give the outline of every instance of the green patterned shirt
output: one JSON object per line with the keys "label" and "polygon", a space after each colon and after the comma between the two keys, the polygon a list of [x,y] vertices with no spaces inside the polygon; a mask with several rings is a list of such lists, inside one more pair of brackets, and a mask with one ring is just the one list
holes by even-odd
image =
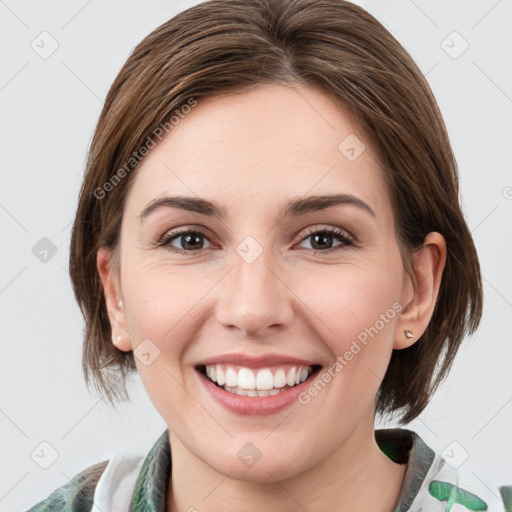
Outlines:
{"label": "green patterned shirt", "polygon": [[[166,512],[167,491],[171,473],[171,457],[168,428],[166,429],[147,455],[131,456],[119,455],[90,467],[77,474],[70,482],[58,488],[48,497],[31,508],[28,512],[82,512],[97,511]],[[471,511],[512,512],[512,485],[502,486],[494,492],[486,487],[480,480],[465,476],[446,460],[427,446],[418,434],[405,428],[377,429],[375,435],[378,446],[394,462],[408,465],[394,512],[454,512]]]}

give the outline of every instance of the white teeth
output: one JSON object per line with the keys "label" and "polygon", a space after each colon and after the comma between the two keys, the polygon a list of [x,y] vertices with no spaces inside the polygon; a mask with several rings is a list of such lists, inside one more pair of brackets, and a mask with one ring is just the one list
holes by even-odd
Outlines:
{"label": "white teeth", "polygon": [[228,367],[226,371],[225,378],[226,376],[226,386],[232,387],[236,387],[238,383],[238,377],[237,373],[233,368],[229,367]]}
{"label": "white teeth", "polygon": [[220,366],[218,364],[216,367],[216,380],[219,385],[224,385],[226,382],[226,380],[224,372]]}
{"label": "white teeth", "polygon": [[264,370],[259,370],[256,379],[256,388],[259,390],[271,390],[274,386],[274,380],[271,371],[268,369],[262,369]]}
{"label": "white teeth", "polygon": [[286,377],[285,373],[283,369],[278,369],[274,375],[273,382],[273,387],[277,388],[281,388],[285,386],[286,384]]}
{"label": "white teeth", "polygon": [[252,371],[247,368],[240,368],[238,375],[238,384],[237,384],[239,388],[248,389],[256,389],[256,379]]}
{"label": "white teeth", "polygon": [[291,368],[288,373],[286,379],[286,381],[287,385],[291,386],[295,385],[295,378],[296,370],[295,368]]}
{"label": "white teeth", "polygon": [[284,368],[278,368],[274,371],[270,368],[263,368],[257,371],[244,367],[239,368],[238,371],[232,365],[206,365],[206,374],[208,378],[226,390],[244,396],[273,396],[284,390],[297,385],[307,380],[311,372],[311,367],[295,366],[290,367],[287,372]]}

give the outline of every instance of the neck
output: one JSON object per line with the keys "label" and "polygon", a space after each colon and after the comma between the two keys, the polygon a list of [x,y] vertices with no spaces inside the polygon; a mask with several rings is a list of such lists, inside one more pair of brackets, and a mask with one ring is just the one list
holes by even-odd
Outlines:
{"label": "neck", "polygon": [[306,471],[283,480],[265,483],[237,480],[218,472],[190,452],[176,437],[171,435],[172,473],[168,488],[167,512],[181,512],[190,511],[211,512],[222,510],[227,512],[243,510],[247,512],[260,512],[263,508],[269,512],[295,512],[299,510],[336,510],[340,512],[360,512],[371,510],[375,512],[391,512],[395,506],[404,478],[407,466],[394,463],[382,452],[375,441],[373,421],[361,421],[347,439],[328,457]]}

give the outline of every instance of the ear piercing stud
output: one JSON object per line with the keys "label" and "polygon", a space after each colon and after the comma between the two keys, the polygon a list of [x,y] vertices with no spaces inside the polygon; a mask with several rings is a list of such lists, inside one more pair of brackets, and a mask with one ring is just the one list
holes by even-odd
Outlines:
{"label": "ear piercing stud", "polygon": [[113,343],[116,347],[117,345],[121,340],[121,336],[117,336],[117,340],[116,342],[113,338]]}
{"label": "ear piercing stud", "polygon": [[411,330],[407,329],[405,329],[404,332],[406,338],[410,338],[409,339],[414,337],[414,336]]}

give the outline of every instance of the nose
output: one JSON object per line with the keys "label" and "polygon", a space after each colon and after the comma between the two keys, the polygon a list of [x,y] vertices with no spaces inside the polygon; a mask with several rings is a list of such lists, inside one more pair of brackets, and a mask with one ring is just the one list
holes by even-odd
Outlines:
{"label": "nose", "polygon": [[219,294],[219,298],[216,310],[217,321],[223,326],[228,329],[240,331],[244,336],[257,338],[261,341],[268,335],[275,334],[276,330],[281,330],[289,326],[293,316],[293,293],[281,275],[275,262],[271,257],[266,255],[271,251],[264,251],[259,257],[251,262],[247,261],[236,252],[233,258],[233,267],[223,281]]}

